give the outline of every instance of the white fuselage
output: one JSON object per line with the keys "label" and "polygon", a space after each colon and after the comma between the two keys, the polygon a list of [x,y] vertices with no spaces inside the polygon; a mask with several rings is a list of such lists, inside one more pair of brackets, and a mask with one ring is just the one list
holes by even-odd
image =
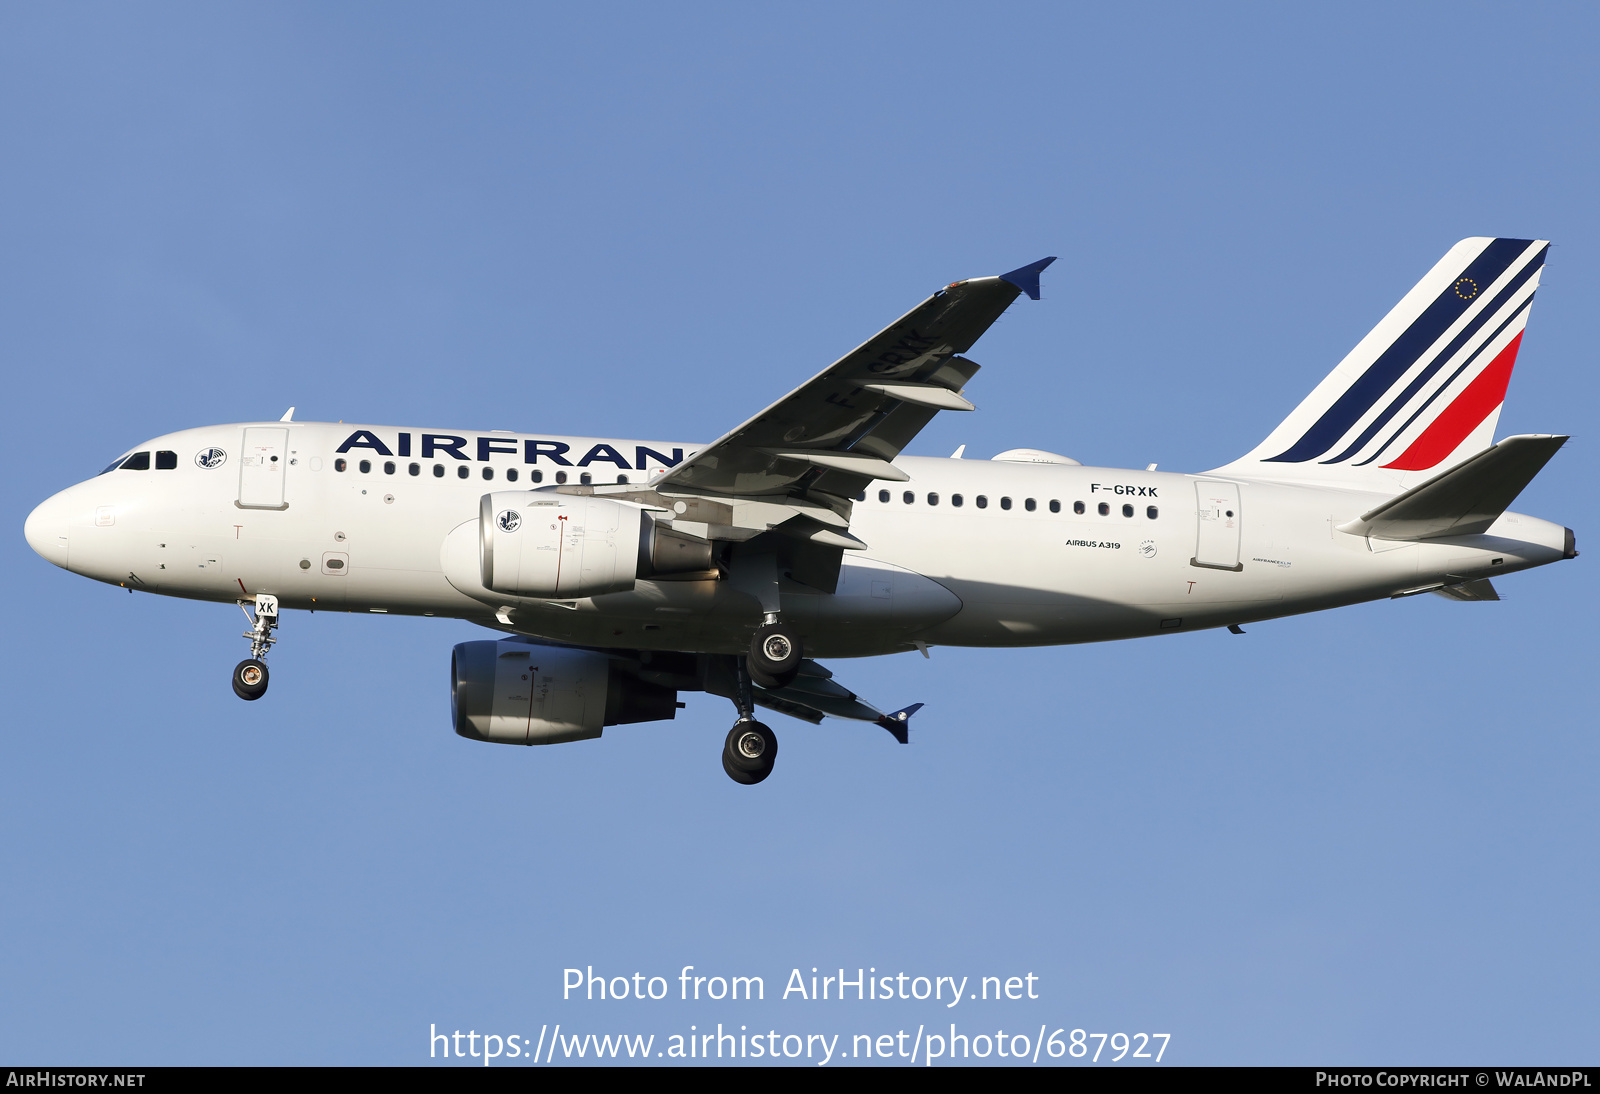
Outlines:
{"label": "white fuselage", "polygon": [[[1098,641],[1234,624],[1375,599],[1542,565],[1564,557],[1563,526],[1506,512],[1487,534],[1418,543],[1364,539],[1335,529],[1385,499],[1381,494],[1252,480],[1066,465],[900,457],[909,483],[878,483],[856,502],[848,527],[867,549],[847,552],[835,594],[783,580],[783,613],[804,632],[807,652],[819,657],[871,655],[927,645],[1018,646]],[[510,625],[490,600],[468,596],[447,579],[440,555],[449,533],[477,519],[483,494],[584,481],[647,483],[700,446],[671,443],[290,422],[207,427],[156,437],[137,451],[174,453],[177,466],[110,471],[68,488],[39,506],[27,520],[27,539],[43,557],[78,574],[148,592],[223,602],[274,594],[285,608],[455,617],[563,642],[600,647],[736,653],[759,616],[747,595],[716,579],[641,580],[633,591],[563,602],[521,603]],[[246,431],[285,431],[278,496],[262,497],[244,444]],[[1239,567],[1194,564],[1232,548]],[[203,467],[198,455],[214,448],[227,454],[219,466]]]}

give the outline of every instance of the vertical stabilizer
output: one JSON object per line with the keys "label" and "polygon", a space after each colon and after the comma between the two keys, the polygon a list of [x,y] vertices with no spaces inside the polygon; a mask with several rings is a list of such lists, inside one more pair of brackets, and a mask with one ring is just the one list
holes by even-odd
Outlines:
{"label": "vertical stabilizer", "polygon": [[1216,473],[1396,491],[1435,475],[1490,446],[1548,247],[1547,241],[1477,237],[1458,242],[1258,447]]}

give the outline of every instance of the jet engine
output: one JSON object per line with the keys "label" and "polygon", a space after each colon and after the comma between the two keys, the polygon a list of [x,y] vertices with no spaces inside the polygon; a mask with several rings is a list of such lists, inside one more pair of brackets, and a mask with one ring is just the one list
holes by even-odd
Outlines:
{"label": "jet engine", "polygon": [[670,529],[639,506],[602,497],[507,491],[485,495],[481,501],[479,562],[483,586],[508,595],[541,598],[579,598],[632,589],[638,578],[708,569],[712,566],[711,543]]}
{"label": "jet engine", "polygon": [[451,702],[455,733],[469,739],[510,744],[535,745],[598,738],[604,726],[674,718],[679,705],[675,689],[639,679],[634,673],[637,663],[596,652],[510,640],[486,640],[456,644],[452,659]]}

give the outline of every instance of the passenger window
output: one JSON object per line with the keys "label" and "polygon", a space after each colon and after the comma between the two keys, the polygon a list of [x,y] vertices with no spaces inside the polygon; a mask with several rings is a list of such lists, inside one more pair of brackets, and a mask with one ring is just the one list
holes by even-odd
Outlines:
{"label": "passenger window", "polygon": [[494,476],[494,472],[493,468],[489,466],[485,466],[482,470],[482,477],[485,481],[492,480]]}
{"label": "passenger window", "polygon": [[469,477],[470,473],[469,468],[463,465],[458,467],[458,478],[465,480]]}
{"label": "passenger window", "polygon": [[420,475],[420,465],[415,462],[411,462],[408,466],[408,474],[413,477]]}
{"label": "passenger window", "polygon": [[882,503],[887,503],[890,501],[891,495],[889,490],[884,489],[879,491],[878,499]]}
{"label": "passenger window", "polygon": [[630,480],[627,475],[617,475],[617,484],[628,484]]}
{"label": "passenger window", "polygon": [[914,503],[915,497],[914,492],[910,491],[905,491],[903,494],[903,502],[908,505]]}
{"label": "passenger window", "polygon": [[346,471],[348,465],[346,459],[340,458],[335,460],[334,467],[337,472],[342,472]]}
{"label": "passenger window", "polygon": [[1032,512],[1036,510],[1036,501],[1032,498],[1026,498],[1024,505],[1026,511]]}
{"label": "passenger window", "polygon": [[927,494],[927,503],[931,506],[937,506],[939,503],[939,495],[935,492],[931,492]]}
{"label": "passenger window", "polygon": [[1003,510],[1010,510],[1012,506],[1012,500],[1008,497],[1002,497],[1000,501],[1000,505]]}
{"label": "passenger window", "polygon": [[364,474],[371,472],[371,461],[367,460],[361,460],[358,465],[359,471]]}
{"label": "passenger window", "polygon": [[384,473],[387,475],[393,475],[396,471],[396,464],[391,461],[386,461],[383,466]]}
{"label": "passenger window", "polygon": [[542,482],[542,472],[538,470],[530,471],[530,480],[534,483],[538,483]]}
{"label": "passenger window", "polygon": [[150,469],[150,452],[135,452],[126,458],[120,465],[120,469],[142,471]]}
{"label": "passenger window", "polygon": [[433,467],[433,473],[434,477],[444,477],[445,470],[442,464],[435,464]]}
{"label": "passenger window", "polygon": [[1108,503],[1102,502],[1098,506],[1098,512],[1100,516],[1108,516],[1110,512],[1110,507]]}
{"label": "passenger window", "polygon": [[963,506],[964,500],[963,495],[959,494],[953,494],[950,500],[952,506],[958,508]]}
{"label": "passenger window", "polygon": [[558,484],[565,484],[567,481],[567,473],[564,471],[559,471],[555,473],[555,482]]}
{"label": "passenger window", "polygon": [[1049,503],[1049,511],[1052,513],[1059,513],[1061,510],[1061,505],[1059,501],[1052,499]]}
{"label": "passenger window", "polygon": [[863,502],[866,500],[866,492],[862,491],[855,500]]}
{"label": "passenger window", "polygon": [[978,495],[975,500],[976,508],[983,509],[987,508],[988,502],[987,496],[982,495]]}
{"label": "passenger window", "polygon": [[584,472],[580,474],[580,484],[584,485],[588,485],[592,484],[592,475],[588,472]]}
{"label": "passenger window", "polygon": [[1124,504],[1122,507],[1122,515],[1126,518],[1132,518],[1135,512],[1134,507],[1130,504]]}
{"label": "passenger window", "polygon": [[171,469],[175,469],[177,465],[177,454],[172,451],[158,451],[156,454],[156,468],[162,470]]}
{"label": "passenger window", "polygon": [[1154,506],[1148,506],[1146,512],[1147,518],[1153,520],[1158,518],[1158,507]]}
{"label": "passenger window", "polygon": [[1086,510],[1085,503],[1081,501],[1074,501],[1074,513],[1078,515],[1083,515]]}
{"label": "passenger window", "polygon": [[505,472],[505,476],[508,482],[516,482],[518,478],[518,471],[514,468],[510,468]]}

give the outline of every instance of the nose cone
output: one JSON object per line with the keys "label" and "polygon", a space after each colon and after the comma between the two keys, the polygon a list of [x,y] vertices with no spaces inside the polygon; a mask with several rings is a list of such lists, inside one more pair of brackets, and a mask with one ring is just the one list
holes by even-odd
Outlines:
{"label": "nose cone", "polygon": [[31,512],[25,522],[24,533],[28,543],[36,553],[50,562],[64,569],[68,567],[68,535],[69,531],[68,504],[63,495],[59,494],[42,503]]}

